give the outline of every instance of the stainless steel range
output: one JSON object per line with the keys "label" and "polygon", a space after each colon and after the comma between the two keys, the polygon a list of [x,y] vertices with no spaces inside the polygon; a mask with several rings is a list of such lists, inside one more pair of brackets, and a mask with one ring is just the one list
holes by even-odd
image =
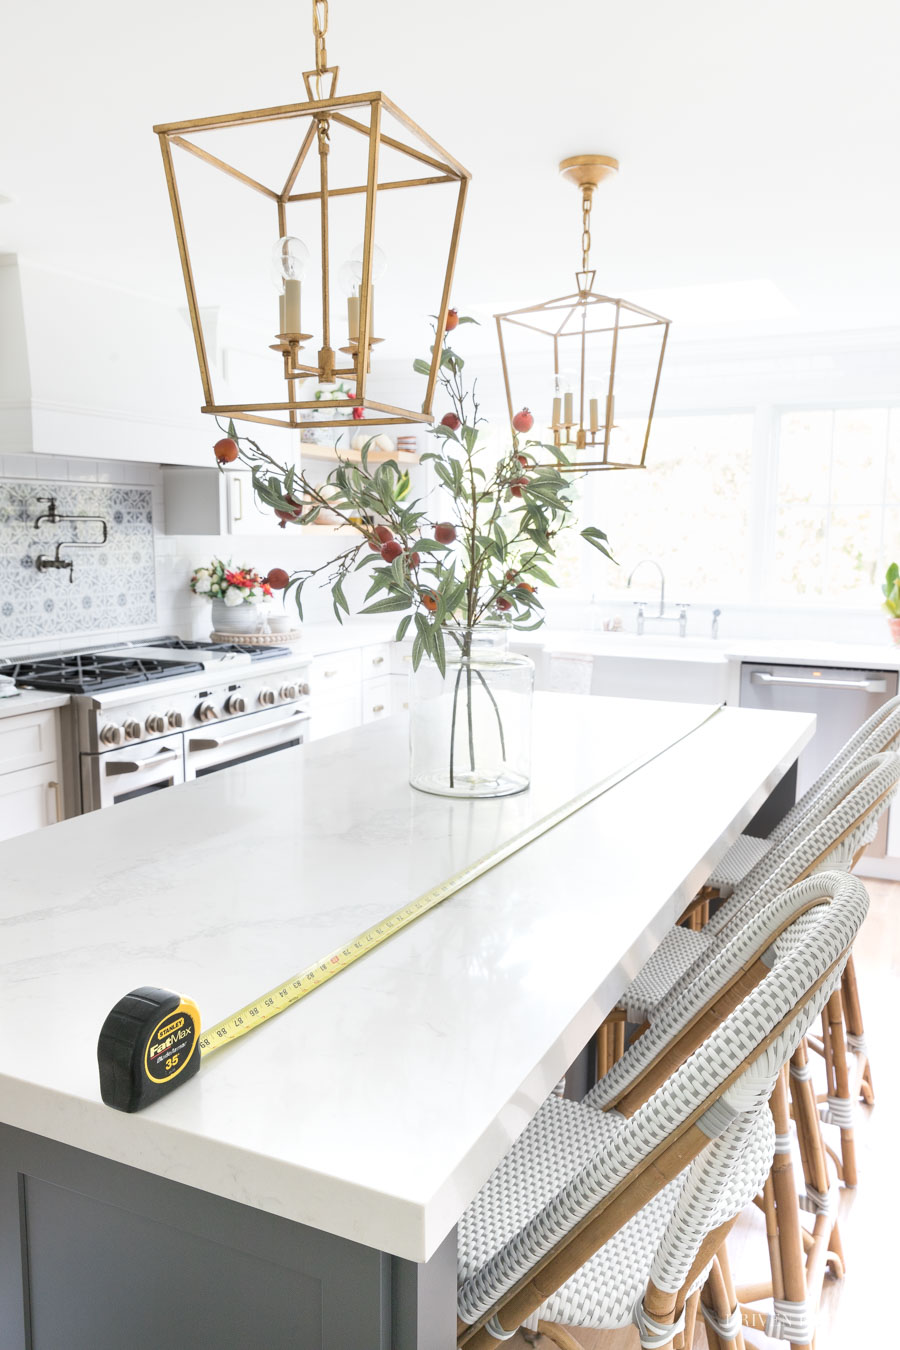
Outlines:
{"label": "stainless steel range", "polygon": [[63,712],[67,814],[100,809],[302,743],[309,718],[306,677],[308,662],[285,647],[232,646],[166,637],[142,643],[21,660],[0,668],[23,686],[69,692],[72,700]]}

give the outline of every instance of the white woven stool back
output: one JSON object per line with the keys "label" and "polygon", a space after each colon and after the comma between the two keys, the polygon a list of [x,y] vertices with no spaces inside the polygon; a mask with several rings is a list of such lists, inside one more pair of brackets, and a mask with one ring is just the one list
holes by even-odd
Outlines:
{"label": "white woven stool back", "polygon": [[844,771],[823,791],[798,825],[754,866],[707,924],[704,930],[710,937],[722,931],[739,915],[746,916],[748,903],[751,912],[806,873],[813,866],[820,868],[848,868],[858,850],[875,829],[880,816],[887,810],[900,782],[900,756],[893,751],[865,758]]}
{"label": "white woven stool back", "polygon": [[872,755],[900,747],[900,694],[886,702],[869,717],[845,744],[810,787],[769,834],[768,841],[773,844],[781,842],[801,822],[820,796],[840,774]]}
{"label": "white woven stool back", "polygon": [[[574,1172],[567,1184],[458,1289],[458,1305],[462,1319],[471,1324],[491,1309],[542,1260],[555,1252],[542,1271],[541,1286],[556,1288],[574,1273],[565,1240],[576,1226],[580,1227],[577,1267],[583,1264],[585,1235],[597,1236],[598,1247],[634,1213],[695,1158],[657,1257],[652,1278],[660,1288],[677,1287],[696,1257],[704,1237],[720,1222],[720,1203],[728,1181],[728,1150],[740,1146],[748,1122],[765,1106],[778,1073],[838,983],[849,950],[865,915],[868,902],[864,887],[850,875],[832,873],[806,883],[785,900],[780,916],[797,915],[762,953],[766,974],[738,1005],[609,1139],[598,1154]],[[492,1328],[520,1324],[539,1304],[528,1287]],[[614,1195],[624,1203],[606,1220],[607,1203]],[[777,923],[763,928],[765,939],[777,930]],[[722,1140],[714,1150],[703,1146],[706,1140]]]}

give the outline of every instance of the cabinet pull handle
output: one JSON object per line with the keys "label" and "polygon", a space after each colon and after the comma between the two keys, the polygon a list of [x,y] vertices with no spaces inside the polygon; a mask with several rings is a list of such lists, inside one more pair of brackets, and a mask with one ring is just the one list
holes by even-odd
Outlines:
{"label": "cabinet pull handle", "polygon": [[774,675],[770,672],[752,672],[751,683],[766,685],[792,686],[810,688],[820,688],[878,693],[886,692],[886,681],[872,678],[859,681],[810,677],[787,677]]}
{"label": "cabinet pull handle", "polygon": [[242,481],[240,477],[234,476],[232,479],[232,494],[237,500],[237,509],[233,511],[233,519],[240,522],[243,518],[243,506]]}
{"label": "cabinet pull handle", "polygon": [[378,705],[373,705],[372,710],[373,713],[379,713],[384,711],[384,704],[376,704]]}
{"label": "cabinet pull handle", "polygon": [[326,678],[335,676],[339,672],[335,670],[327,670],[323,672]]}
{"label": "cabinet pull handle", "polygon": [[59,823],[63,818],[61,799],[61,790],[59,782],[51,780],[48,784],[48,788],[53,790],[54,794],[55,808],[55,823]]}
{"label": "cabinet pull handle", "polygon": [[376,666],[383,664],[385,658],[383,656],[379,656],[372,659],[372,664]]}

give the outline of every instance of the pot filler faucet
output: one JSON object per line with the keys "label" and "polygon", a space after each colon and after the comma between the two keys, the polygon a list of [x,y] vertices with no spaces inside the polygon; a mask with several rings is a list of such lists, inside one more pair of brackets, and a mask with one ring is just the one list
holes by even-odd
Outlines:
{"label": "pot filler faucet", "polygon": [[77,516],[58,513],[55,497],[38,497],[38,503],[48,503],[48,510],[40,514],[34,523],[34,528],[38,529],[44,521],[55,524],[65,521],[87,521],[102,524],[102,537],[96,541],[87,541],[71,540],[57,542],[53,557],[41,553],[35,560],[35,566],[40,573],[49,570],[69,570],[69,583],[73,583],[73,559],[65,559],[60,556],[61,547],[92,548],[102,547],[108,540],[108,527],[105,518],[98,516]]}
{"label": "pot filler faucet", "polygon": [[[626,587],[631,588],[632,580],[639,568],[647,564],[656,568],[660,577],[659,607],[658,614],[647,616],[654,620],[666,622],[677,622],[679,626],[679,636],[684,637],[686,633],[687,615],[688,604],[682,603],[678,605],[679,615],[667,615],[665,611],[665,579],[662,567],[655,559],[642,559],[634,567],[628,577]],[[643,635],[645,622],[645,601],[636,601],[637,611],[636,631],[638,635]]]}

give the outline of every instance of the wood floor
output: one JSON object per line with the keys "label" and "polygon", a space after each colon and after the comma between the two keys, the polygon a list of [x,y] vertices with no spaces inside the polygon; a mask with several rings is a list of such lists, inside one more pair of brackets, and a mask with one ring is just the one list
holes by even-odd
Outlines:
{"label": "wood floor", "polygon": [[[900,1297],[900,1269],[896,1260],[898,1215],[900,1211],[900,1169],[895,1152],[900,1131],[900,1072],[893,1020],[900,1006],[900,883],[864,879],[871,898],[871,909],[855,950],[867,1039],[871,1051],[876,1101],[873,1108],[858,1107],[857,1122],[859,1185],[854,1191],[840,1190],[840,1224],[848,1272],[841,1282],[826,1279],[819,1319],[816,1350],[855,1350],[859,1346],[899,1346],[900,1334],[896,1311]],[[761,1213],[752,1206],[732,1234],[729,1245],[736,1282],[747,1283],[767,1277],[768,1269]],[[578,1329],[572,1332],[584,1350],[640,1350],[637,1332],[631,1328],[610,1333]],[[786,1342],[772,1340],[757,1331],[745,1331],[746,1346],[766,1350],[784,1349]],[[707,1345],[704,1331],[698,1326],[694,1344],[699,1350]],[[527,1345],[521,1333],[506,1344],[521,1350]],[[537,1338],[538,1350],[553,1350],[547,1338]],[[836,1143],[836,1131],[826,1126],[826,1142]]]}

